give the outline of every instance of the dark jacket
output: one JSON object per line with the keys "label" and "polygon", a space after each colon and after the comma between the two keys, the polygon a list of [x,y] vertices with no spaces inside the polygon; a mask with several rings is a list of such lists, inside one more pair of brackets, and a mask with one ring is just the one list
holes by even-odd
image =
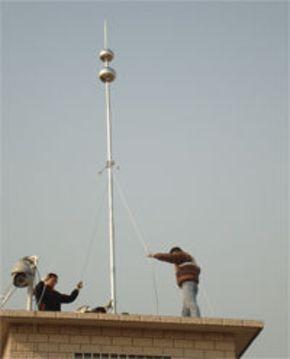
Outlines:
{"label": "dark jacket", "polygon": [[36,302],[39,310],[44,311],[61,311],[61,303],[69,303],[74,301],[77,297],[79,293],[78,289],[73,290],[70,295],[62,294],[55,290],[47,286],[45,286],[43,281],[41,281],[35,286],[34,294],[36,298]]}
{"label": "dark jacket", "polygon": [[199,284],[200,267],[196,263],[193,257],[189,254],[185,252],[175,252],[173,253],[158,253],[154,255],[154,258],[163,261],[171,263],[175,265],[176,280],[179,287],[181,287],[182,283],[189,281],[193,281]]}

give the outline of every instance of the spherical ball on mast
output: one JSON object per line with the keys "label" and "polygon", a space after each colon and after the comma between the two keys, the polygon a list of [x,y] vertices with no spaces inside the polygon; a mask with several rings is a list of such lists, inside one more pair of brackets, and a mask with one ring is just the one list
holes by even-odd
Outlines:
{"label": "spherical ball on mast", "polygon": [[112,61],[114,57],[114,54],[112,50],[106,48],[106,49],[101,50],[99,57],[104,63],[104,67],[100,70],[99,75],[100,80],[105,83],[107,82],[109,83],[114,81],[116,77],[116,71],[112,68],[109,65],[110,61]]}
{"label": "spherical ball on mast", "polygon": [[114,52],[112,50],[108,49],[104,49],[100,51],[99,57],[104,63],[108,62],[111,62],[113,60],[114,56]]}
{"label": "spherical ball on mast", "polygon": [[108,82],[110,82],[109,83],[114,81],[116,77],[116,73],[115,70],[108,66],[106,66],[100,70],[99,75],[100,80],[105,83]]}
{"label": "spherical ball on mast", "polygon": [[110,63],[114,58],[114,52],[110,49],[108,47],[108,40],[107,27],[107,23],[105,20],[104,27],[104,47],[100,52],[99,56],[100,60],[104,63],[104,67],[100,70],[99,75],[100,80],[105,83],[110,83],[114,81],[116,77],[116,71],[112,68],[110,67]]}

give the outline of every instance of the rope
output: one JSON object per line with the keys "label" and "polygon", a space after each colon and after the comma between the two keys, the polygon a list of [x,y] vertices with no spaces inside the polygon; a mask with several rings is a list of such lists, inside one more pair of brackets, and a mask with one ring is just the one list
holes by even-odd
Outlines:
{"label": "rope", "polygon": [[[39,305],[42,301],[46,288],[45,284],[44,286],[43,284],[43,289],[40,297],[38,301],[36,301],[36,296],[35,299],[35,309],[38,310],[38,307]],[[41,280],[41,277],[38,267],[36,268],[36,272],[38,276],[38,282],[42,281]]]}
{"label": "rope", "polygon": [[150,262],[151,270],[152,271],[153,287],[155,299],[156,314],[159,315],[159,305],[158,288],[157,278],[156,273],[155,266],[154,262]]}
{"label": "rope", "polygon": [[[86,253],[84,264],[81,272],[80,279],[82,280],[87,269],[89,261],[89,258],[91,254],[91,250],[92,248],[93,242],[97,235],[97,233],[100,227],[98,221],[96,221],[92,234],[90,241],[89,241]],[[104,189],[101,197],[100,204],[95,214],[94,218],[99,218],[99,215],[104,203],[105,193],[105,189]]]}
{"label": "rope", "polygon": [[201,290],[201,292],[204,297],[210,312],[212,317],[214,316],[214,311],[213,306],[212,306],[208,296],[205,288],[203,284],[201,283],[200,282],[199,286]]}
{"label": "rope", "polygon": [[[127,201],[126,200],[124,192],[115,176],[114,177],[114,181],[120,197],[122,202],[124,206],[127,211],[129,218],[134,229],[138,239],[145,252],[147,256],[150,252],[149,247],[145,240],[143,235],[136,221],[132,211],[129,206]],[[153,284],[155,300],[156,313],[158,316],[159,312],[159,302],[157,284],[157,280],[155,268],[154,263],[150,261],[151,268],[152,274]]]}
{"label": "rope", "polygon": [[115,175],[114,180],[114,181],[119,192],[119,194],[125,208],[126,209],[129,216],[129,218],[137,235],[137,237],[144,250],[147,256],[150,253],[149,248],[138,225],[130,208],[127,202],[123,191]]}

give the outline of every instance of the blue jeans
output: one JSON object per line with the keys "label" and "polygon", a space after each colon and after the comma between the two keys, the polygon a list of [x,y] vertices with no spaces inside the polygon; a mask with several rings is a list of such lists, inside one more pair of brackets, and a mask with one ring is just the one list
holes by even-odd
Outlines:
{"label": "blue jeans", "polygon": [[199,317],[201,316],[199,307],[198,306],[196,298],[197,297],[198,289],[198,284],[192,281],[185,281],[187,282],[183,282],[181,286],[183,301],[182,316],[185,317]]}

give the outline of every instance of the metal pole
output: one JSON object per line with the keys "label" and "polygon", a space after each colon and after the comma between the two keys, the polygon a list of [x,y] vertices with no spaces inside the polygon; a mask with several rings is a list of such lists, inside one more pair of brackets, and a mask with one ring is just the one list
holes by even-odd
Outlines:
{"label": "metal pole", "polygon": [[106,164],[108,175],[108,216],[110,252],[110,279],[111,295],[112,309],[113,313],[117,313],[116,286],[115,252],[115,240],[114,217],[113,194],[113,169],[114,163],[112,153],[112,127],[111,114],[110,91],[110,83],[114,81],[116,77],[116,72],[108,64],[113,60],[114,56],[113,51],[107,48],[108,37],[107,30],[107,24],[105,21],[104,28],[104,44],[105,48],[100,52],[100,60],[104,63],[104,67],[100,70],[99,75],[100,80],[105,84],[106,108],[107,139],[107,166]]}
{"label": "metal pole", "polygon": [[28,311],[32,311],[33,307],[32,309],[33,295],[33,283],[32,283],[28,285],[27,290],[27,309]]}
{"label": "metal pole", "polygon": [[34,288],[36,271],[36,267],[38,259],[36,256],[32,256],[30,257],[33,262],[34,265],[32,277],[32,281],[28,284],[27,291],[27,310],[32,311],[33,309],[33,292]]}
{"label": "metal pole", "polygon": [[115,279],[116,275],[115,264],[115,238],[114,215],[113,190],[113,168],[114,162],[112,156],[112,124],[111,117],[110,94],[110,86],[109,82],[105,82],[106,98],[106,112],[107,134],[107,160],[108,182],[108,209],[109,231],[110,253],[110,279],[111,293],[112,307],[113,313],[117,313],[116,290],[116,283]]}

